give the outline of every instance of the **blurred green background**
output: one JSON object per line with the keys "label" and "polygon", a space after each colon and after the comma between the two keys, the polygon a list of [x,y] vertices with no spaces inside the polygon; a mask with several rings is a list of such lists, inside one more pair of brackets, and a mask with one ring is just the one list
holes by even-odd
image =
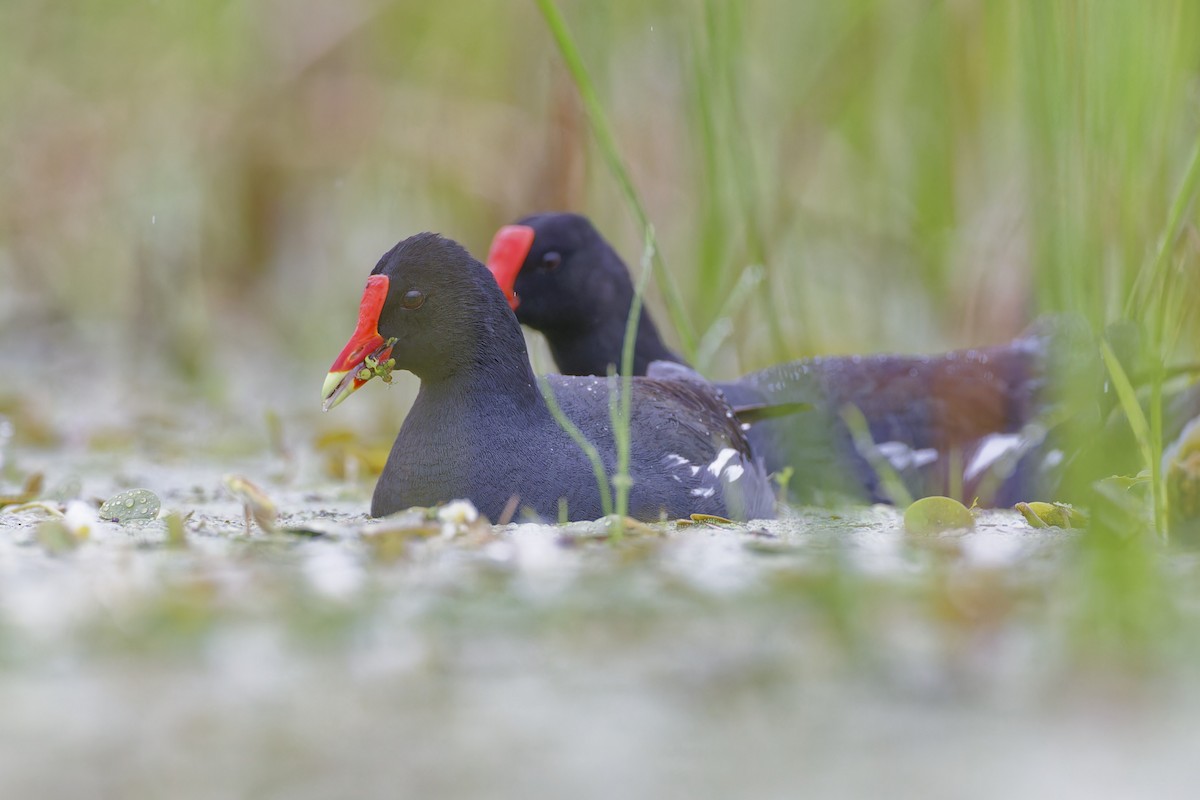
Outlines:
{"label": "blurred green background", "polygon": [[[1195,358],[1200,324],[1188,298],[1197,296],[1195,208],[1183,206],[1182,231],[1155,268],[1156,254],[1200,127],[1200,6],[1195,3],[877,0],[753,2],[561,2],[560,6],[616,132],[698,336],[709,335],[702,367],[721,378],[789,357],[822,352],[915,351],[1001,342],[1043,311],[1078,310],[1098,326],[1127,315],[1150,329],[1150,342],[1169,360]],[[643,238],[592,140],[577,93],[535,3],[494,0],[367,2],[42,2],[11,0],[0,9],[0,348],[30,370],[55,348],[79,349],[95,367],[163,371],[224,397],[222,353],[235,352],[277,366],[294,392],[315,400],[324,370],[351,329],[362,281],[380,254],[400,238],[427,228],[455,237],[481,258],[496,227],[534,210],[571,209],[589,214],[634,266]],[[733,310],[724,302],[752,263],[765,266],[765,279]],[[665,323],[660,294],[649,300]]]}
{"label": "blurred green background", "polygon": [[[147,485],[190,519],[188,551],[120,531],[62,558],[33,544],[42,519],[5,514],[0,674],[10,742],[0,778],[52,770],[62,780],[128,788],[131,774],[189,796],[191,774],[312,793],[317,771],[345,762],[358,782],[499,785],[519,766],[537,787],[588,767],[585,791],[614,793],[589,773],[627,760],[665,769],[663,788],[699,786],[732,756],[736,781],[785,786],[904,786],[934,797],[941,782],[996,797],[1038,780],[1060,797],[1066,776],[1083,790],[1186,785],[1200,682],[1196,552],[1161,549],[1146,492],[1101,496],[1087,533],[1027,529],[1012,511],[965,537],[903,537],[890,509],[804,518],[779,538],[685,535],[556,548],[504,533],[502,557],[481,541],[434,539],[393,564],[360,524],[370,483],[416,390],[415,378],[373,383],[330,415],[320,415],[320,384],[353,327],[366,274],[396,240],[432,228],[484,255],[495,228],[536,210],[586,212],[636,269],[644,235],[593,137],[575,84],[534,0],[206,0],[3,0],[0,4],[0,488],[17,487],[34,471],[78,497]],[[1099,331],[1120,320],[1142,336],[1144,365],[1199,362],[1200,4],[1192,0],[684,0],[558,2],[655,229],[709,375],[725,378],[787,358],[822,353],[935,350],[1003,342],[1043,313],[1072,312]],[[336,524],[333,538],[241,538],[241,516],[215,477],[228,468],[263,485],[290,520]],[[212,648],[181,671],[155,670],[156,654],[184,642]],[[1121,444],[1137,469],[1158,461],[1161,441]],[[653,285],[648,303],[667,330],[662,291]],[[1024,783],[1007,779],[1023,756],[1034,765]],[[534,336],[537,367],[554,367]]]}

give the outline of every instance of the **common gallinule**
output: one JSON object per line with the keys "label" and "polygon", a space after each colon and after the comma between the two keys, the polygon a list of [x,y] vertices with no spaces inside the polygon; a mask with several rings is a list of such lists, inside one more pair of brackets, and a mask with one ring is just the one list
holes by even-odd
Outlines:
{"label": "common gallinule", "polygon": [[[403,240],[381,258],[368,280],[355,332],[332,366],[322,391],[327,411],[376,375],[390,376],[390,368],[409,370],[420,379],[420,389],[396,439],[373,496],[371,514],[379,516],[413,506],[427,506],[465,497],[493,521],[515,506],[547,519],[557,518],[562,501],[571,520],[596,519],[603,511],[593,468],[584,453],[554,419],[533,374],[519,324],[487,269],[456,242],[428,232]],[[632,380],[629,514],[638,519],[680,518],[696,512],[743,519],[773,516],[773,492],[761,464],[754,459],[729,405],[715,387],[689,371],[667,379],[639,378]],[[599,378],[553,376],[547,382],[561,410],[595,448],[610,476],[617,462],[609,404],[609,380]]]}
{"label": "common gallinule", "polygon": [[[874,500],[888,500],[877,470],[853,440],[842,413],[848,404],[861,411],[877,453],[887,458],[913,494],[942,493],[961,481],[965,496],[985,488],[981,503],[1009,503],[1011,494],[1020,499],[1027,491],[1007,481],[1010,458],[1030,443],[1021,433],[1040,413],[1047,335],[1038,332],[1004,345],[929,356],[882,355],[812,358],[774,366],[718,385],[732,404],[810,405],[813,411],[771,418],[751,426],[747,434],[754,453],[763,458],[769,472],[791,467],[797,499],[819,499],[823,490]],[[634,288],[626,265],[585,216],[565,212],[532,215],[500,230],[493,240],[487,264],[519,320],[545,335],[558,366],[565,374],[602,375],[618,360]],[[633,372],[638,375],[655,359],[681,360],[664,345],[648,312],[641,311]],[[1004,475],[990,472],[1003,464]]]}
{"label": "common gallinule", "polygon": [[[520,322],[544,334],[560,372],[567,375],[606,375],[610,365],[619,366],[628,313],[635,293],[626,264],[585,216],[569,213],[551,213],[529,216],[496,232],[486,262]],[[643,375],[654,360],[683,361],[663,343],[654,322],[644,306],[638,320],[633,375]]]}

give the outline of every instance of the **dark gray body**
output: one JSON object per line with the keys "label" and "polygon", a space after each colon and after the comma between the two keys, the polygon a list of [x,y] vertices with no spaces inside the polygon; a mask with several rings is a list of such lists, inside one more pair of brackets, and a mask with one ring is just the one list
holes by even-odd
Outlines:
{"label": "dark gray body", "polygon": [[[378,516],[413,506],[428,506],[458,498],[470,499],[489,519],[498,520],[515,495],[518,510],[549,520],[557,519],[560,499],[565,500],[569,519],[596,519],[604,514],[591,461],[549,414],[535,385],[528,384],[522,393],[446,392],[424,385],[398,436],[373,497],[372,514]],[[685,518],[694,512],[740,519],[772,517],[774,501],[770,482],[762,466],[750,457],[747,445],[713,387],[703,390],[650,379],[635,379],[632,405],[629,515],[642,520]],[[601,456],[607,476],[616,473],[616,451],[609,412],[608,381],[600,378],[552,376],[548,382],[565,415],[583,431]]]}
{"label": "dark gray body", "polygon": [[[396,368],[410,370],[421,379],[421,388],[396,440],[372,498],[374,516],[465,497],[492,521],[501,517],[515,496],[517,513],[528,512],[545,519],[558,519],[561,499],[571,520],[596,519],[604,513],[593,467],[580,448],[555,421],[534,379],[520,326],[488,270],[456,244],[429,233],[403,240],[379,261],[374,273],[388,277],[388,296],[378,317],[378,335],[393,342]],[[773,516],[773,497],[767,474],[755,460],[729,405],[713,385],[692,373],[665,380],[634,378],[631,404],[630,515],[638,519],[681,518],[697,512],[740,519]],[[598,451],[607,477],[617,470],[607,379],[554,376],[549,383],[560,408]],[[415,295],[424,299],[409,308],[402,299]]]}

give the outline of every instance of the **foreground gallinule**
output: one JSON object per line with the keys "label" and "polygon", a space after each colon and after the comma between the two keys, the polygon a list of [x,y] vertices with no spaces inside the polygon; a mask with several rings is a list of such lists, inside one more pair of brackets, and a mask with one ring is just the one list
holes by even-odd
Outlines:
{"label": "foreground gallinule", "polygon": [[[595,519],[602,515],[600,494],[591,464],[583,452],[554,419],[533,374],[519,324],[487,269],[454,241],[427,232],[405,239],[384,255],[371,273],[361,305],[356,331],[332,367],[322,391],[327,411],[376,375],[389,376],[391,367],[410,371],[420,379],[420,389],[398,435],[374,493],[371,514],[379,516],[413,506],[427,506],[465,497],[493,521],[519,508],[543,518],[556,519],[563,501],[569,519]],[[639,519],[677,518],[699,513],[745,519],[773,516],[773,494],[763,467],[752,458],[741,428],[718,390],[688,370],[669,379],[637,378],[632,383],[629,515]],[[553,376],[547,382],[562,411],[596,449],[609,476],[615,472],[616,458],[606,378]]]}
{"label": "foreground gallinule", "polygon": [[[776,417],[753,425],[747,434],[755,454],[763,458],[769,472],[792,467],[794,496],[803,500],[821,499],[825,490],[872,500],[887,500],[877,471],[854,443],[841,411],[849,404],[861,411],[877,453],[887,458],[913,494],[943,493],[960,482],[967,498],[982,489],[981,502],[1005,504],[1028,491],[1007,480],[1011,458],[1030,442],[1020,434],[1040,414],[1047,335],[1034,333],[1003,346],[927,356],[886,355],[812,358],[771,367],[719,386],[733,404],[811,405],[812,411]],[[487,263],[519,320],[544,334],[558,366],[565,374],[602,375],[619,360],[627,315],[635,291],[626,265],[585,216],[567,213],[549,213],[527,217],[495,234]],[[655,359],[680,360],[663,343],[649,314],[641,311],[633,372],[638,375]],[[1003,465],[1004,475],[991,474],[991,467]]]}

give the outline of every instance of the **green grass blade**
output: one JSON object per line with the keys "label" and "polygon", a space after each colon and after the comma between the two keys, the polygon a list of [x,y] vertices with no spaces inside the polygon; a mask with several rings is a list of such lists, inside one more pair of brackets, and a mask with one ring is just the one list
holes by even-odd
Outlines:
{"label": "green grass blade", "polygon": [[722,305],[716,317],[700,339],[694,364],[700,373],[707,373],[720,347],[732,331],[732,319],[739,311],[751,293],[764,283],[766,271],[761,265],[752,264],[741,273],[736,284]]}
{"label": "green grass blade", "polygon": [[[1154,519],[1156,529],[1160,535],[1165,535],[1165,487],[1162,482],[1161,467],[1156,452],[1161,448],[1156,446],[1151,427],[1137,398],[1136,392],[1117,356],[1106,340],[1100,342],[1101,354],[1122,408],[1128,421],[1144,463],[1151,473],[1151,486],[1154,499]],[[1158,405],[1161,406],[1161,379],[1152,384],[1159,386]],[[1161,419],[1156,426],[1161,431]]]}
{"label": "green grass blade", "polygon": [[628,500],[633,483],[629,471],[631,455],[631,431],[632,377],[636,339],[645,290],[652,271],[652,262],[655,250],[655,241],[652,226],[647,229],[639,273],[626,324],[622,353],[618,394],[611,391],[615,376],[610,374],[610,409],[617,455],[617,468],[612,480],[615,497],[615,511],[619,525],[628,512]]}
{"label": "green grass blade", "polygon": [[613,503],[606,472],[603,462],[596,448],[584,435],[580,429],[569,420],[561,409],[551,387],[544,376],[538,376],[538,385],[553,418],[583,452],[590,462],[599,490],[602,509],[605,517],[611,517],[613,512]]}
{"label": "green grass blade", "polygon": [[884,491],[897,507],[903,509],[912,504],[913,498],[901,478],[886,458],[880,453],[871,435],[868,423],[863,413],[857,406],[848,403],[840,409],[839,413],[851,434],[854,446],[858,453],[864,457],[875,471]]}
{"label": "green grass blade", "polygon": [[647,212],[622,157],[607,117],[578,49],[562,16],[553,0],[535,0],[545,20],[580,95],[595,138],[608,167],[617,181],[627,203],[644,232],[655,243],[653,261],[656,279],[665,299],[668,312],[680,337],[680,344],[686,358],[694,359],[696,348],[696,335],[691,323],[680,291],[662,259]]}
{"label": "green grass blade", "polygon": [[[1135,318],[1139,309],[1144,309],[1156,298],[1160,305],[1166,302],[1170,265],[1170,255],[1182,230],[1186,215],[1200,186],[1200,135],[1196,136],[1183,178],[1171,204],[1165,228],[1158,242],[1155,258],[1150,269],[1139,274],[1126,305],[1125,313],[1128,318]],[[1160,307],[1159,322],[1165,324],[1165,315]],[[1160,291],[1155,295],[1149,295],[1157,285]],[[1163,335],[1161,330],[1156,332],[1161,342]]]}

